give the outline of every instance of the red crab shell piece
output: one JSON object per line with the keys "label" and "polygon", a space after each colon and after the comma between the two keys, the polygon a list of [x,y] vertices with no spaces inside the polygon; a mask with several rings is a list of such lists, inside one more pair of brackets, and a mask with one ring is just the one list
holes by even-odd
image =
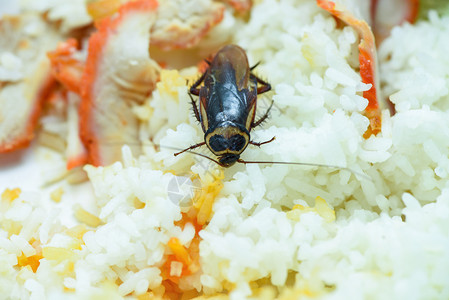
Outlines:
{"label": "red crab shell piece", "polygon": [[157,2],[153,0],[142,0],[125,3],[116,15],[106,18],[99,22],[97,31],[89,39],[88,55],[82,81],[80,113],[80,132],[82,140],[88,151],[88,162],[94,165],[106,165],[121,159],[121,148],[124,143],[130,145],[135,155],[139,155],[138,121],[131,108],[136,104],[142,103],[154,88],[159,75],[159,67],[154,61],[150,59],[148,50],[150,38],[150,28],[154,24],[156,17]]}
{"label": "red crab shell piece", "polygon": [[156,46],[164,50],[193,47],[217,24],[223,19],[225,7],[222,3],[218,3],[211,0],[168,0],[164,1],[160,1],[157,11],[157,18],[155,23],[151,30],[151,43]]}
{"label": "red crab shell piece", "polygon": [[[368,105],[365,110],[365,114],[369,119],[370,125],[364,135],[366,139],[373,134],[375,135],[381,131],[381,112],[379,90],[379,81],[377,67],[377,58],[376,47],[373,33],[365,18],[369,21],[370,17],[369,9],[370,5],[361,6],[359,1],[351,0],[330,1],[328,0],[317,0],[318,5],[329,12],[337,18],[354,28],[360,34],[359,52],[360,74],[363,82],[367,84],[371,84],[371,88],[363,93],[363,97],[368,100]],[[370,4],[366,1],[360,1],[366,4]]]}
{"label": "red crab shell piece", "polygon": [[21,62],[23,77],[14,79],[3,79],[0,83],[0,153],[12,151],[28,146],[34,136],[34,130],[41,112],[43,103],[49,95],[56,83],[50,72],[50,66],[45,53],[54,47],[61,38],[55,30],[38,15],[32,14],[25,14],[18,16],[4,17],[0,22],[0,41],[3,53],[12,53]]}

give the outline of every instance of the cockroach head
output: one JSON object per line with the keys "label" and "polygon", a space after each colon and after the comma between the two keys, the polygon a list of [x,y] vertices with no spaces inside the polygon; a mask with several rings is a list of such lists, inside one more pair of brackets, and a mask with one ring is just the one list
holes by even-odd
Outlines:
{"label": "cockroach head", "polygon": [[236,163],[239,159],[240,157],[241,156],[237,154],[227,153],[219,157],[219,161],[218,161],[221,166],[226,168],[230,167]]}

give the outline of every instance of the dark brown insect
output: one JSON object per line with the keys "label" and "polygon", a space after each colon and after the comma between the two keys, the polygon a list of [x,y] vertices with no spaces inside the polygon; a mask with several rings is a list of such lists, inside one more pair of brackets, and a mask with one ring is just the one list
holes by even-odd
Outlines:
{"label": "dark brown insect", "polygon": [[[250,131],[262,123],[267,117],[273,105],[273,101],[261,118],[256,121],[257,96],[271,90],[271,85],[251,72],[257,65],[250,67],[245,51],[241,47],[234,45],[227,45],[220,49],[209,64],[208,68],[202,75],[190,88],[189,92],[195,116],[201,125],[204,133],[204,142],[198,143],[174,154],[176,156],[184,152],[188,152],[211,160],[223,167],[230,167],[236,163],[279,164],[314,166],[347,170],[364,178],[372,180],[367,176],[346,167],[311,163],[274,161],[246,161],[239,158],[241,154],[249,144],[257,146],[272,142],[275,138],[262,142],[253,142],[250,137]],[[213,154],[217,156],[217,160],[202,154],[190,151],[203,145],[207,146]],[[194,99],[191,95],[199,96],[199,107]]]}
{"label": "dark brown insect", "polygon": [[[221,48],[210,63],[208,68],[203,74],[190,88],[190,95],[195,116],[200,123],[204,133],[204,142],[193,145],[180,152],[176,153],[175,156],[206,144],[212,153],[218,157],[218,161],[211,159],[223,167],[230,167],[236,162],[245,162],[240,159],[240,155],[246,148],[250,144],[258,146],[271,142],[274,138],[260,143],[252,141],[250,137],[250,130],[259,125],[267,118],[273,102],[261,118],[256,121],[257,96],[271,90],[271,85],[253,74],[252,70],[258,65],[250,68],[245,51],[241,47],[234,45],[228,45]],[[199,96],[199,108],[196,102],[191,95]]]}

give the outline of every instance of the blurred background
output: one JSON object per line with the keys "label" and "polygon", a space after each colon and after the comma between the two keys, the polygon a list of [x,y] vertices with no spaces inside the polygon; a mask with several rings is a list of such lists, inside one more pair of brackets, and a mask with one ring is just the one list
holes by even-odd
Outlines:
{"label": "blurred background", "polygon": [[4,14],[9,14],[14,13],[18,11],[18,5],[19,1],[17,0],[0,0],[0,16]]}

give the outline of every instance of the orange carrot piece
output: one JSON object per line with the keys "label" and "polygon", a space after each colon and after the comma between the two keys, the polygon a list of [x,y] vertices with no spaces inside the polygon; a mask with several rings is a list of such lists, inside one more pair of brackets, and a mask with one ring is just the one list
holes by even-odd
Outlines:
{"label": "orange carrot piece", "polygon": [[174,254],[179,261],[188,266],[192,263],[192,259],[190,258],[189,254],[186,249],[180,242],[178,238],[172,237],[167,244]]}

